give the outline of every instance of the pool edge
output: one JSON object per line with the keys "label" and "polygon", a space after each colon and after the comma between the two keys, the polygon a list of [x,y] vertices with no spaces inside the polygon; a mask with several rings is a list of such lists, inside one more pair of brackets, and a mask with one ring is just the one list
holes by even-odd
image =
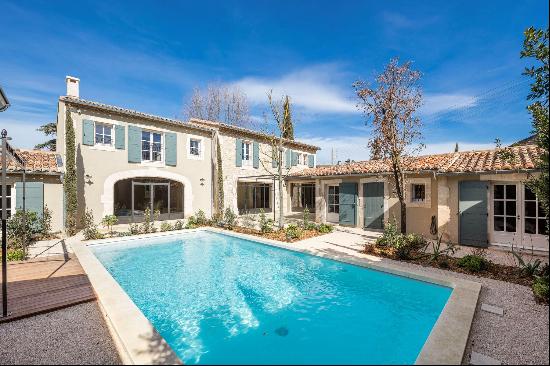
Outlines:
{"label": "pool edge", "polygon": [[[129,237],[113,238],[73,244],[73,249],[90,280],[95,291],[101,308],[124,364],[134,364],[183,363],[145,316],[90,250],[89,246],[103,244],[121,242],[133,239],[167,237],[184,233],[206,231],[237,237],[280,248],[312,255],[431,283],[453,288],[451,295],[437,320],[417,358],[415,364],[461,364],[466,347],[481,288],[479,283],[454,277],[450,275],[429,274],[410,268],[406,269],[394,264],[372,261],[367,258],[337,256],[325,252],[321,253],[305,248],[298,247],[295,243],[287,243],[210,227],[196,229],[137,235]],[[152,350],[148,339],[160,343],[160,349]]]}

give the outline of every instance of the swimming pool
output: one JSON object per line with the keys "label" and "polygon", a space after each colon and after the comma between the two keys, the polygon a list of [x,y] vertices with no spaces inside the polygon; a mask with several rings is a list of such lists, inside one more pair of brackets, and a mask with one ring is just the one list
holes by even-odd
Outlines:
{"label": "swimming pool", "polygon": [[161,238],[136,239],[90,247],[95,255],[172,348],[184,363],[231,364],[319,363],[323,364],[352,363],[376,363],[393,364],[414,363],[451,293],[450,288],[301,253],[286,250],[231,236],[208,232],[193,232]]}

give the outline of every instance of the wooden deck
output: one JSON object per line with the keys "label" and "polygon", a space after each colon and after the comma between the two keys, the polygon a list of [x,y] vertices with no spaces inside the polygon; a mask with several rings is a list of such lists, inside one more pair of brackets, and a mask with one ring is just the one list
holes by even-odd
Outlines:
{"label": "wooden deck", "polygon": [[92,286],[77,259],[73,256],[64,257],[60,256],[15,263],[8,263],[8,318],[2,318],[0,308],[0,323],[54,310],[96,299]]}

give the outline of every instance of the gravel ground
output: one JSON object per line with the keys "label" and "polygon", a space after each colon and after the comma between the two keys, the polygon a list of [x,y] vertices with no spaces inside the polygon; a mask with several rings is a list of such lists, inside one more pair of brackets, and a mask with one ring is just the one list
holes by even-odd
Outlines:
{"label": "gravel ground", "polygon": [[[488,356],[500,361],[504,364],[539,364],[549,364],[549,306],[537,304],[529,287],[460,273],[450,273],[454,276],[477,282],[482,284],[482,288],[473,322],[469,341],[465,353],[463,364],[469,364],[472,351]],[[482,303],[499,307],[504,310],[505,315],[501,316],[480,310]],[[405,267],[412,267],[427,272],[449,274],[449,271],[432,268],[427,268],[408,263],[398,262]]]}
{"label": "gravel ground", "polygon": [[45,314],[19,320],[0,325],[0,364],[120,364],[118,354],[102,315],[96,302],[89,302]]}

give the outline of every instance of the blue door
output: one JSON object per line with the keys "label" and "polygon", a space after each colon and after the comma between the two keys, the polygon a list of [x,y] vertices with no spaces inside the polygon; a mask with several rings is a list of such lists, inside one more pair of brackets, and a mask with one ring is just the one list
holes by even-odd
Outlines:
{"label": "blue door", "polygon": [[363,187],[364,205],[364,229],[383,229],[384,221],[384,182],[373,182],[371,183],[365,183]]}
{"label": "blue door", "polygon": [[357,192],[357,183],[340,183],[339,188],[339,224],[343,225],[354,226],[356,225],[356,214]]}
{"label": "blue door", "polygon": [[488,247],[488,231],[487,226],[488,214],[487,205],[488,183],[479,181],[463,181],[459,183],[459,243],[463,245],[467,245],[479,247]]}

